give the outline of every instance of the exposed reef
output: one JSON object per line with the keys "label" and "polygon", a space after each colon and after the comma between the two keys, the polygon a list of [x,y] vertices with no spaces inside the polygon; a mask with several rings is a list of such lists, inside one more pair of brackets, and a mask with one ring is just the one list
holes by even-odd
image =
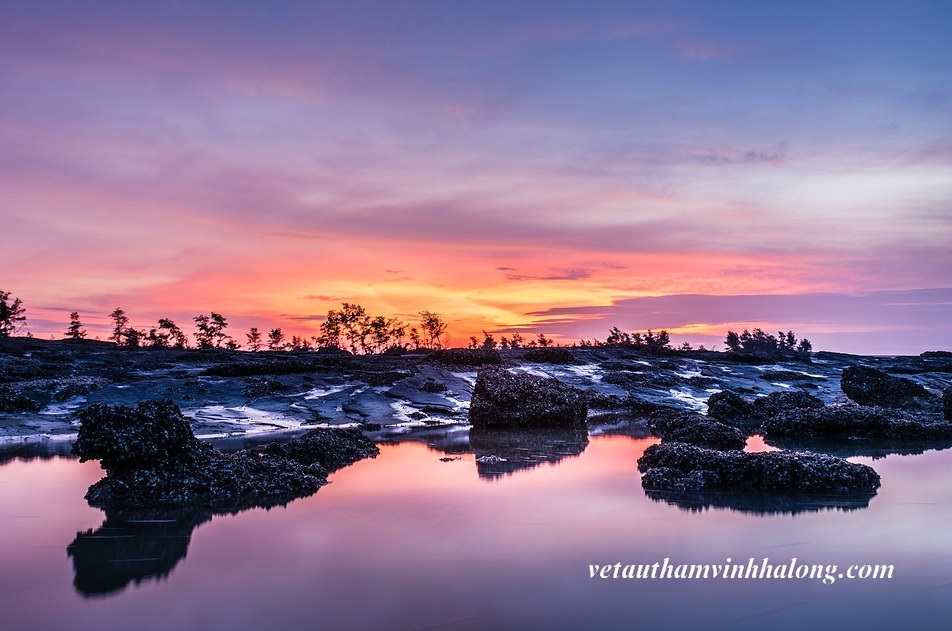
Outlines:
{"label": "exposed reef", "polygon": [[856,439],[919,442],[933,440],[940,441],[952,440],[952,422],[944,420],[937,415],[918,414],[908,411],[875,407],[845,406],[831,406],[820,408],[783,410],[762,424],[767,440],[777,437],[849,441]]}
{"label": "exposed reef", "polygon": [[274,453],[245,450],[230,454],[219,453],[211,445],[195,438],[187,420],[173,401],[167,399],[142,401],[136,407],[95,404],[78,414],[81,426],[72,452],[83,460],[99,459],[107,475],[89,488],[86,498],[90,504],[99,507],[140,508],[163,506],[203,506],[215,509],[277,505],[314,492],[325,483],[329,471],[364,457],[375,457],[379,451],[373,442],[355,430],[315,429],[313,434],[284,445]]}
{"label": "exposed reef", "polygon": [[905,407],[923,404],[925,399],[934,398],[922,385],[905,378],[892,376],[878,369],[860,365],[847,367],[843,370],[841,380],[841,387],[844,393],[852,400],[860,405],[894,407]]}
{"label": "exposed reef", "polygon": [[661,411],[652,415],[650,425],[655,434],[661,437],[663,443],[687,443],[701,447],[723,450],[738,450],[743,449],[746,443],[746,436],[738,429],[698,414],[676,411]]}
{"label": "exposed reef", "polygon": [[880,477],[871,467],[826,455],[794,452],[760,452],[756,453],[716,451],[685,444],[672,443],[650,446],[638,461],[638,468],[642,473],[642,485],[647,490],[670,491],[684,493],[708,491],[748,491],[805,494],[873,494],[880,484]]}
{"label": "exposed reef", "polygon": [[521,372],[512,372],[502,368],[484,367],[479,370],[473,390],[469,412],[469,420],[474,427],[489,428],[509,428],[553,426],[585,426],[587,415],[588,399],[583,391],[552,378],[546,378]]}

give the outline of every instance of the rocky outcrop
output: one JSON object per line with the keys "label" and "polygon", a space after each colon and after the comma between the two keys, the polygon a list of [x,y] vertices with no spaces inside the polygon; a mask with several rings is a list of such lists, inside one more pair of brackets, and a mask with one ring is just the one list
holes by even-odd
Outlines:
{"label": "rocky outcrop", "polygon": [[830,456],[793,452],[725,452],[674,443],[650,446],[638,461],[638,468],[642,473],[642,486],[648,490],[680,492],[721,491],[727,490],[808,494],[844,494],[873,493],[880,485],[879,475],[870,467]]}
{"label": "rocky outcrop", "polygon": [[764,421],[784,411],[798,409],[816,409],[824,407],[823,401],[802,391],[790,391],[774,392],[749,402],[738,394],[728,391],[711,394],[708,400],[708,415],[726,424],[750,431],[760,427]]}
{"label": "rocky outcrop", "polygon": [[107,475],[89,488],[86,498],[90,504],[99,507],[138,508],[162,506],[205,506],[210,508],[268,506],[286,503],[292,499],[313,493],[325,483],[329,468],[335,468],[341,463],[377,454],[377,449],[367,438],[357,433],[337,434],[338,430],[314,429],[319,434],[332,433],[332,437],[307,437],[299,440],[307,446],[285,448],[295,457],[278,457],[249,450],[226,454],[195,438],[188,422],[174,402],[167,400],[144,400],[134,407],[94,404],[77,415],[82,424],[72,451],[82,460],[99,460]]}
{"label": "rocky outcrop", "polygon": [[946,388],[943,391],[942,401],[944,418],[948,420],[952,420],[952,387]]}
{"label": "rocky outcrop", "polygon": [[843,370],[841,380],[841,389],[852,400],[861,405],[892,407],[901,407],[919,404],[925,399],[931,396],[923,386],[908,379],[892,376],[882,371],[866,366],[850,366]]}
{"label": "rocky outcrop", "polygon": [[654,433],[662,438],[662,443],[687,443],[698,446],[722,450],[738,450],[743,449],[746,443],[745,435],[738,429],[713,420],[698,414],[679,412],[674,413],[666,412],[659,412],[651,416],[651,426]]}
{"label": "rocky outcrop", "polygon": [[486,367],[479,370],[473,390],[469,411],[469,420],[474,427],[491,428],[508,428],[558,426],[584,426],[587,418],[587,397],[584,391],[556,380],[494,367]]}
{"label": "rocky outcrop", "polygon": [[428,360],[442,364],[452,366],[466,366],[475,367],[487,365],[497,365],[502,363],[502,358],[496,350],[492,349],[474,349],[453,348],[435,350],[428,355]]}
{"label": "rocky outcrop", "polygon": [[748,427],[755,424],[752,419],[751,404],[739,395],[733,392],[725,390],[711,394],[707,401],[708,409],[708,416],[712,418],[735,427]]}
{"label": "rocky outcrop", "polygon": [[952,439],[952,424],[934,415],[902,410],[855,406],[830,406],[818,408],[785,410],[764,422],[763,428],[767,438],[784,437],[803,439],[844,440],[856,439],[902,441],[910,442]]}

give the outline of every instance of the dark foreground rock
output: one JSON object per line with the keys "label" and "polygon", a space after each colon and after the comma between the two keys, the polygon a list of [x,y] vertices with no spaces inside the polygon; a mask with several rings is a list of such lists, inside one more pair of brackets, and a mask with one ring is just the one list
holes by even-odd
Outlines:
{"label": "dark foreground rock", "polygon": [[853,440],[857,439],[918,442],[925,441],[944,441],[952,439],[952,423],[934,415],[905,410],[855,406],[829,406],[819,408],[786,410],[765,421],[763,427],[766,438],[782,437],[804,439],[841,440]]}
{"label": "dark foreground rock", "polygon": [[654,433],[662,438],[662,443],[686,443],[707,448],[723,450],[738,450],[743,449],[746,443],[746,436],[738,429],[697,414],[682,412],[659,412],[651,416],[651,427]]}
{"label": "dark foreground rock", "polygon": [[952,420],[952,387],[943,390],[943,395],[942,399],[943,407],[943,412],[944,418],[948,420]]}
{"label": "dark foreground rock", "polygon": [[843,370],[841,380],[841,389],[852,400],[860,405],[894,407],[903,407],[922,403],[922,400],[932,397],[923,386],[908,379],[892,376],[880,370],[865,366],[850,366]]}
{"label": "dark foreground rock", "polygon": [[469,420],[474,427],[489,428],[508,428],[559,426],[585,426],[587,415],[587,397],[584,391],[556,380],[523,373],[511,372],[502,368],[484,367],[478,371],[469,409]]}
{"label": "dark foreground rock", "polygon": [[364,457],[375,457],[378,452],[376,446],[359,432],[319,429],[296,442],[304,443],[298,448],[290,444],[285,449],[294,456],[275,455],[248,450],[226,455],[195,438],[187,420],[172,400],[146,400],[134,407],[96,404],[79,413],[81,427],[72,451],[82,460],[100,460],[107,476],[89,488],[86,499],[93,506],[126,508],[168,506],[203,506],[216,509],[284,504],[297,497],[311,494],[326,482],[328,471]]}
{"label": "dark foreground rock", "polygon": [[879,475],[870,467],[830,456],[793,452],[765,452],[755,453],[715,451],[684,444],[664,444],[650,446],[638,461],[638,467],[642,474],[642,485],[647,490],[671,491],[683,493],[727,490],[808,494],[842,494],[873,493],[880,485]]}

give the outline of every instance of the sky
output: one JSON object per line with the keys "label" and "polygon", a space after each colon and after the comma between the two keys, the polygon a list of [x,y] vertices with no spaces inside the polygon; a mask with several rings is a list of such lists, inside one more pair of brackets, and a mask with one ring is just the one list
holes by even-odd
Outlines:
{"label": "sky", "polygon": [[119,305],[141,329],[167,316],[189,330],[195,314],[223,313],[238,340],[250,326],[312,336],[328,310],[355,301],[373,313],[413,320],[424,309],[443,316],[453,345],[466,345],[470,335],[541,332],[562,342],[606,337],[611,325],[630,331],[667,328],[674,340],[722,348],[727,329],[795,330],[819,349],[872,354],[911,354],[952,346],[952,3],[940,1],[784,2],[411,1],[39,2],[6,6],[0,30],[0,288],[23,300],[33,335],[61,337],[76,310],[92,336],[109,336],[108,314]]}

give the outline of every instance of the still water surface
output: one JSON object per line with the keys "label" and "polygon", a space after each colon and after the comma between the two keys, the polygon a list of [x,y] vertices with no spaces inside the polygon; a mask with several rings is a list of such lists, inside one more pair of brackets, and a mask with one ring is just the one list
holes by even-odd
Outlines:
{"label": "still water surface", "polygon": [[[319,493],[272,510],[254,509],[230,515],[179,514],[130,523],[87,506],[82,498],[87,486],[103,475],[97,464],[65,459],[11,461],[0,467],[0,603],[5,629],[108,630],[117,629],[611,629],[618,628],[791,629],[796,628],[937,629],[952,620],[952,451],[856,460],[873,465],[883,478],[883,486],[867,507],[813,511],[736,502],[734,507],[687,508],[646,497],[634,462],[654,439],[595,436],[580,454],[513,472],[477,470],[474,453],[455,454],[459,460],[440,462],[446,454],[412,442],[381,446],[381,456],[338,471]],[[745,563],[752,557],[758,562],[838,565],[893,564],[892,580],[736,580],[591,580],[589,564],[631,563],[722,564],[728,558]]]}

